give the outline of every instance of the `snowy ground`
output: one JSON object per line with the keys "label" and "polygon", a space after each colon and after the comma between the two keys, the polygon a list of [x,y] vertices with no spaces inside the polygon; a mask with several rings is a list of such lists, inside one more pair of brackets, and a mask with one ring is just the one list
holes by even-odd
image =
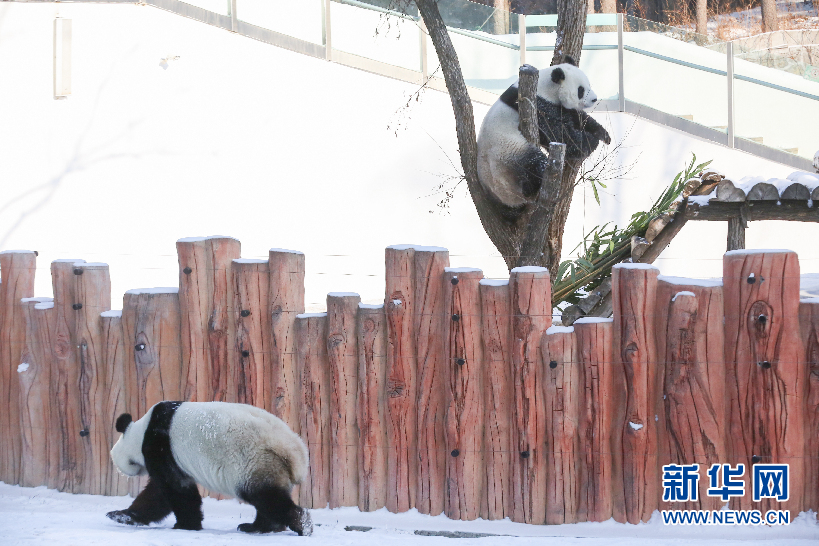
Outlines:
{"label": "snowy ground", "polygon": [[[232,500],[204,499],[204,530],[197,532],[173,530],[173,516],[160,525],[148,527],[129,527],[116,524],[103,516],[107,511],[127,507],[130,498],[66,494],[43,488],[25,488],[0,484],[0,542],[3,546],[34,545],[130,546],[143,544],[184,546],[207,545],[298,543],[305,541],[325,545],[369,545],[390,546],[454,544],[458,546],[498,544],[501,540],[506,545],[544,544],[547,537],[549,546],[572,545],[594,546],[601,545],[656,546],[689,544],[693,541],[705,546],[727,546],[741,541],[742,546],[757,544],[792,546],[816,545],[819,540],[819,526],[813,513],[803,514],[787,527],[672,527],[662,525],[658,513],[649,523],[634,526],[612,522],[551,526],[537,526],[511,523],[507,520],[461,522],[439,517],[424,516],[417,513],[391,514],[383,510],[371,513],[360,513],[356,508],[311,510],[316,527],[312,538],[300,538],[290,532],[259,536],[250,536],[236,531],[236,525],[253,519],[255,509]],[[465,538],[454,539],[437,536],[419,536],[414,533],[418,531],[461,531],[499,535],[504,537]],[[372,527],[368,532],[344,530],[349,526]]]}

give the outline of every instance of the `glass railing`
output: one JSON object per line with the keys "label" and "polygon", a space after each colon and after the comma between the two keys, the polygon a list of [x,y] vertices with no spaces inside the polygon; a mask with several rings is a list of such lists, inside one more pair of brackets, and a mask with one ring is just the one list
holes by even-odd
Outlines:
{"label": "glass railing", "polygon": [[[629,16],[613,14],[589,14],[580,64],[601,99],[618,100],[621,76],[629,110],[643,106],[728,134],[749,140],[810,158],[819,146],[819,70],[804,59],[787,63],[756,52],[752,40],[734,49],[733,116],[729,107],[728,46],[713,38],[682,29]],[[236,0],[237,19],[314,44],[331,44],[329,49],[432,76],[442,77],[434,47],[426,35],[414,3],[409,3],[406,12],[397,13],[393,0]],[[521,61],[539,67],[550,66],[555,44],[557,15],[522,16],[465,0],[439,0],[438,6],[458,55],[465,81],[471,87],[499,94],[515,81]],[[228,12],[229,0],[189,0],[191,4],[222,13]],[[622,65],[620,61],[618,20],[622,20]],[[525,51],[521,52],[520,43],[525,42]]]}
{"label": "glass railing", "polygon": [[324,0],[300,0],[296,1],[288,0],[236,0],[236,10],[238,19],[247,23],[315,44],[323,44],[323,30]]}
{"label": "glass railing", "polygon": [[211,11],[223,15],[229,15],[230,0],[181,0],[185,3]]}

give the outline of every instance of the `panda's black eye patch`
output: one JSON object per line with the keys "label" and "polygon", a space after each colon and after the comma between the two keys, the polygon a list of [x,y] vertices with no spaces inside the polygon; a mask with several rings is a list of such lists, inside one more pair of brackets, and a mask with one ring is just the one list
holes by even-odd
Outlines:
{"label": "panda's black eye patch", "polygon": [[585,94],[585,89],[583,86],[579,86],[578,89],[578,99],[582,99]]}

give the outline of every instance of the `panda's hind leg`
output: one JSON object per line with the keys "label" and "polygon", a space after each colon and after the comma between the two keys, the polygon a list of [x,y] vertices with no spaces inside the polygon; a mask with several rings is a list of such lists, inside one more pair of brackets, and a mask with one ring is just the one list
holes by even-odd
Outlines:
{"label": "panda's hind leg", "polygon": [[149,480],[148,484],[127,509],[108,512],[106,516],[116,522],[131,525],[147,525],[151,523],[159,522],[166,518],[172,511],[171,505],[159,486],[155,481]]}
{"label": "panda's hind leg", "polygon": [[522,192],[526,198],[532,198],[537,194],[542,184],[543,175],[546,168],[548,159],[546,155],[537,147],[530,145],[515,167]]}
{"label": "panda's hind leg", "polygon": [[313,527],[309,512],[294,503],[288,490],[284,487],[272,485],[265,485],[241,492],[238,497],[254,506],[257,511],[256,518],[253,523],[245,523],[238,526],[239,531],[250,533],[260,533],[279,532],[288,527],[300,536],[312,534]]}

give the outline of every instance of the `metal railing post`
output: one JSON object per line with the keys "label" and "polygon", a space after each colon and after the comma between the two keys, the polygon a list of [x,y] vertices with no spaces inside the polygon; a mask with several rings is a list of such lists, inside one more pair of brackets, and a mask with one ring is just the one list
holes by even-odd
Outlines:
{"label": "metal railing post", "polygon": [[427,29],[422,18],[419,15],[418,24],[420,39],[420,65],[422,76],[422,83],[425,83],[429,79],[428,68],[427,41]]}
{"label": "metal railing post", "polygon": [[729,147],[735,148],[735,124],[734,101],[734,67],[733,46],[733,42],[727,42],[727,56],[726,60],[727,64],[727,79],[728,107],[727,134]]}
{"label": "metal railing post", "polygon": [[520,66],[526,65],[526,30],[525,15],[518,15],[520,43]]}
{"label": "metal railing post", "polygon": [[237,0],[228,0],[228,6],[229,12],[231,19],[231,32],[238,32],[237,2]]}
{"label": "metal railing post", "polygon": [[623,41],[624,17],[622,13],[617,13],[618,55],[618,92],[619,112],[625,112],[624,74],[624,46]]}
{"label": "metal railing post", "polygon": [[322,31],[323,41],[325,48],[325,59],[331,62],[332,58],[331,21],[330,10],[331,0],[322,0]]}

